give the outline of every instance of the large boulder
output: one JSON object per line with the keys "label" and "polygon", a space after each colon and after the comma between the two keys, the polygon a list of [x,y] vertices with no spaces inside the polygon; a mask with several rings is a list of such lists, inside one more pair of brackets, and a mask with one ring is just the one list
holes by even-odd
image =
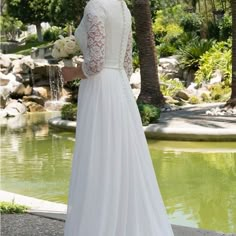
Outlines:
{"label": "large boulder", "polygon": [[6,68],[7,70],[11,70],[10,69],[12,65],[12,63],[9,57],[8,56],[4,54],[0,54],[0,68],[3,69],[1,68]]}
{"label": "large boulder", "polygon": [[217,69],[212,75],[212,76],[210,80],[209,84],[213,84],[220,83],[222,81],[223,77],[223,76],[220,70]]}
{"label": "large boulder", "polygon": [[28,108],[26,109],[30,112],[43,112],[47,110],[41,105],[31,101],[28,102],[24,102],[24,105]]}
{"label": "large boulder", "polygon": [[45,102],[43,98],[35,95],[30,95],[32,96],[24,96],[23,98],[23,102],[32,102],[42,105],[40,106],[44,106],[44,104]]}
{"label": "large boulder", "polygon": [[27,110],[26,111],[26,106],[20,102],[16,100],[13,100],[9,102],[4,110],[7,114],[7,116],[16,116],[20,114],[24,114]]}
{"label": "large boulder", "polygon": [[190,94],[185,90],[180,90],[178,91],[177,91],[174,97],[177,99],[179,98],[180,99],[186,100],[186,101],[190,98]]}
{"label": "large boulder", "polygon": [[45,100],[50,100],[51,98],[51,94],[50,87],[48,86],[43,86],[39,87],[34,87],[33,90],[33,94],[39,96],[43,97]]}
{"label": "large boulder", "polygon": [[181,78],[183,77],[183,73],[182,70],[179,65],[179,61],[177,56],[169,56],[171,57],[161,58],[159,59],[158,66],[158,70],[159,74],[162,74],[168,76],[170,78]]}
{"label": "large boulder", "polygon": [[140,89],[141,87],[141,79],[140,70],[136,70],[135,73],[133,73],[131,77],[129,82],[130,82],[131,87],[134,89]]}

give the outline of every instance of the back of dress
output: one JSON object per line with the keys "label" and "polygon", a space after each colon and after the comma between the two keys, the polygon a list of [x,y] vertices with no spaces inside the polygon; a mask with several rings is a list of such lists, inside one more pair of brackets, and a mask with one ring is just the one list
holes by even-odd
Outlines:
{"label": "back of dress", "polygon": [[127,78],[132,74],[132,45],[131,18],[129,10],[123,0],[90,0],[86,7],[83,18],[75,34],[80,44],[84,58],[82,68],[87,78],[80,81],[78,99],[78,109],[76,131],[76,140],[73,159],[67,212],[64,236],[174,236],[166,214],[164,206],[157,183],[138,108],[131,87]]}

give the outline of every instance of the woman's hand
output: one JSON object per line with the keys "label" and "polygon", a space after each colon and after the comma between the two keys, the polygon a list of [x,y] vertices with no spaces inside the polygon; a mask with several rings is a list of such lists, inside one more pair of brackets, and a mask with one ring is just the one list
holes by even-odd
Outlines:
{"label": "woman's hand", "polygon": [[62,70],[62,75],[65,82],[65,83],[76,79],[76,78],[85,79],[86,79],[86,77],[83,72],[82,69],[82,65],[81,63],[76,67],[63,67]]}

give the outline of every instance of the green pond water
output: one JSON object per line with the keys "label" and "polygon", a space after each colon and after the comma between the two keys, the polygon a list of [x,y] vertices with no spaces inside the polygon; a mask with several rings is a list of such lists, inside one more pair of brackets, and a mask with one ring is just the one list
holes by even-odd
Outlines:
{"label": "green pond water", "polygon": [[[236,143],[230,142],[211,143],[205,142],[186,142],[164,141],[148,140],[153,162],[160,188],[168,213],[171,223],[176,224],[218,231],[229,232],[236,232]],[[25,195],[56,202],[66,203],[67,201],[72,154],[74,145],[74,133],[51,130],[47,124],[47,120],[51,117],[59,115],[54,113],[46,113],[21,116],[17,118],[5,119],[0,120],[1,141],[0,142],[1,189]]]}

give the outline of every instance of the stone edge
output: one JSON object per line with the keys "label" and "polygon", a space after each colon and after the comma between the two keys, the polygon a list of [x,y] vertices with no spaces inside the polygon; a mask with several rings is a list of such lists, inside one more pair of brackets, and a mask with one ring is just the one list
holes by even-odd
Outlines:
{"label": "stone edge", "polygon": [[[191,141],[236,141],[236,130],[217,128],[219,129],[207,128],[198,128],[200,129],[192,128],[187,128],[189,129],[178,127],[179,128],[169,127],[162,127],[161,123],[157,124],[151,124],[147,126],[143,126],[143,129],[147,138],[155,139],[160,140],[168,140]],[[48,123],[52,128],[68,130],[69,131],[76,131],[76,122],[72,121],[62,120],[61,117],[57,117],[49,119]]]}

